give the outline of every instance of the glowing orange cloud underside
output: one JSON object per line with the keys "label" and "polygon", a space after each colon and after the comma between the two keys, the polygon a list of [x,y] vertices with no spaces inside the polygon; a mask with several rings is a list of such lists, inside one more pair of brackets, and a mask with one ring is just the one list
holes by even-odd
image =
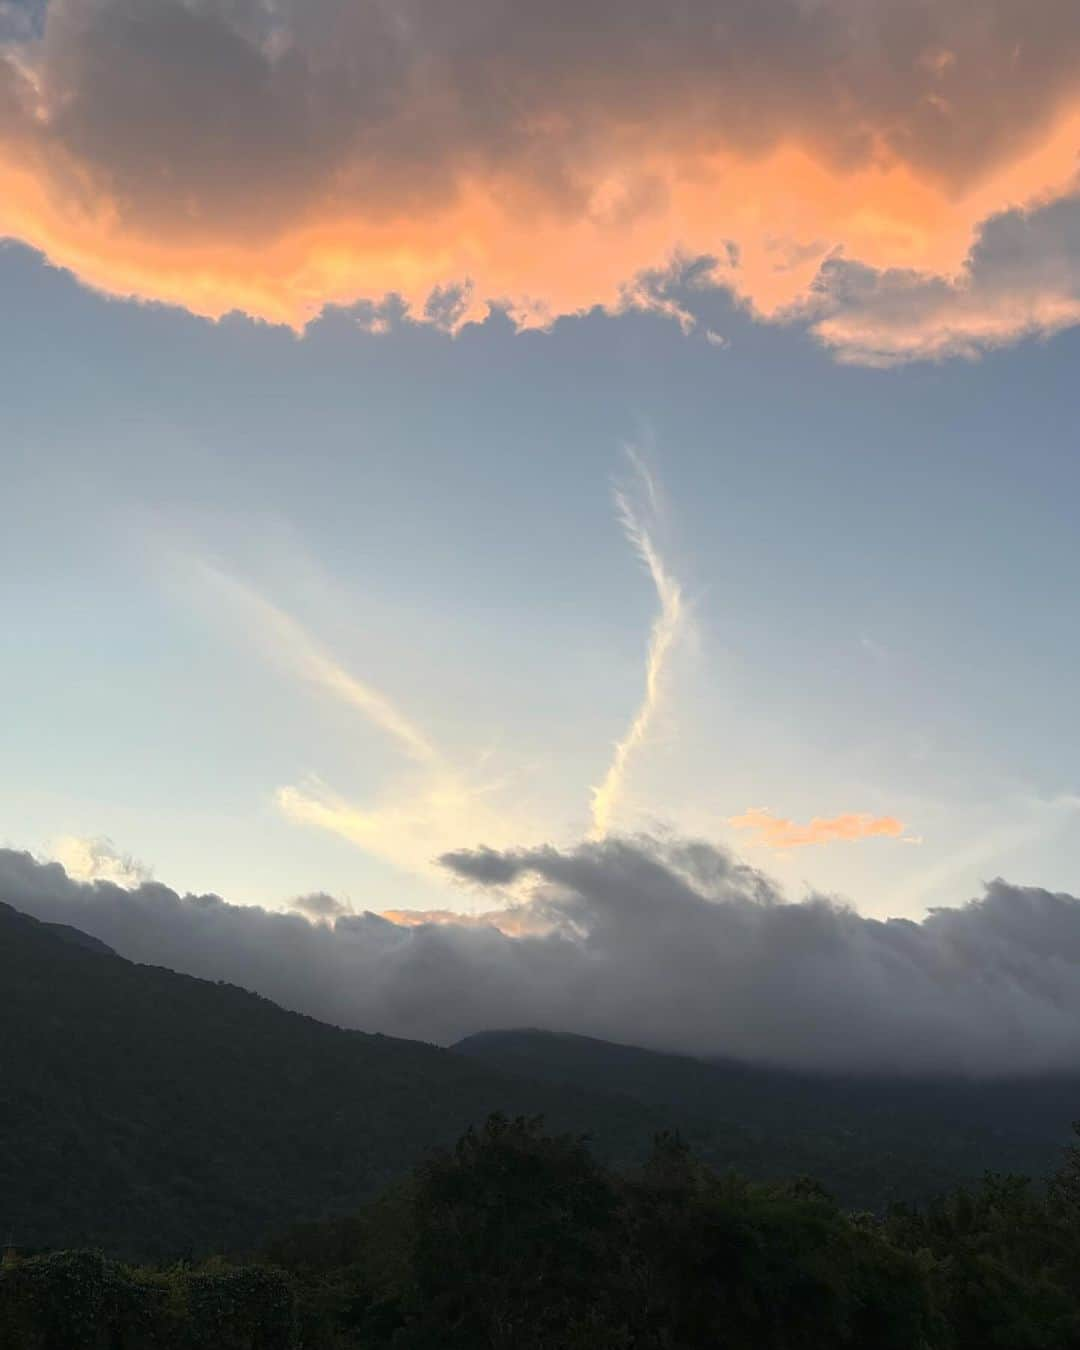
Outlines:
{"label": "glowing orange cloud underside", "polygon": [[[958,195],[898,162],[843,172],[792,142],[755,161],[732,154],[647,156],[612,164],[594,192],[593,208],[577,214],[508,210],[499,204],[501,185],[477,181],[464,185],[452,205],[377,224],[354,214],[302,219],[257,249],[208,227],[201,242],[140,233],[125,225],[110,202],[62,194],[46,163],[18,162],[14,151],[0,149],[0,235],[23,240],[104,293],[176,304],[213,319],[233,310],[299,329],[326,305],[399,292],[417,315],[434,287],[471,278],[477,299],[468,317],[479,317],[489,300],[508,303],[522,324],[535,324],[595,306],[618,307],[628,284],[644,269],[663,265],[675,251],[723,255],[727,240],[739,245],[741,265],[718,274],[762,315],[774,315],[803,298],[827,250],[836,250],[875,267],[909,267],[947,275],[960,269],[978,223],[993,212],[1060,192],[1073,180],[1080,137],[1080,107],[1063,113],[1039,143]],[[643,176],[661,185],[654,200],[622,222],[610,210]]]}

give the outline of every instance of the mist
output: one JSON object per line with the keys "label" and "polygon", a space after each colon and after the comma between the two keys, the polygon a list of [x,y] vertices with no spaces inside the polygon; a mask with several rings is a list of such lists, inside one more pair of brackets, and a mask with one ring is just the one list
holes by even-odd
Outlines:
{"label": "mist", "polygon": [[525,1026],[579,1033],[669,1051],[831,1071],[1006,1075],[1073,1069],[1080,1060],[1080,899],[994,880],[977,899],[931,912],[923,921],[871,919],[829,896],[791,902],[766,875],[711,844],[674,838],[633,837],[588,842],[571,849],[457,852],[441,859],[449,875],[481,895],[482,915],[356,913],[330,895],[298,897],[291,913],[234,905],[214,895],[182,895],[161,883],[76,882],[56,863],[42,863],[26,853],[0,849],[0,899],[42,920],[75,925],[130,959],[249,988],[290,1008],[342,1026],[447,1044],[481,1030]]}

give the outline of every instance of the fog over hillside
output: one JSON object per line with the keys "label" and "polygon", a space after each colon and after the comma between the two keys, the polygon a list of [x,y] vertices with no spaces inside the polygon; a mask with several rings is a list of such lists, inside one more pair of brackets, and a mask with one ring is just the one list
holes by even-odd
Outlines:
{"label": "fog over hillside", "polygon": [[449,873],[493,896],[485,917],[355,914],[326,895],[300,902],[292,914],[230,904],[215,895],[182,895],[154,881],[132,887],[72,881],[58,863],[41,863],[26,853],[0,850],[0,899],[43,920],[78,926],[134,960],[242,985],[295,1009],[341,1025],[446,1043],[489,1027],[538,1026],[675,1051],[821,1069],[999,1074],[1068,1069],[1080,1064],[1080,899],[996,880],[978,898],[920,921],[870,919],[824,896],[792,904],[765,875],[705,842],[635,838],[519,852],[467,851],[443,858]]}

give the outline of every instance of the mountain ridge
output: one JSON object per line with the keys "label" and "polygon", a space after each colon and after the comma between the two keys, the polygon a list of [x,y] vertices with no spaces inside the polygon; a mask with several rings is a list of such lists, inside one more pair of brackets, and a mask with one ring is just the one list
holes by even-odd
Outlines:
{"label": "mountain ridge", "polygon": [[121,1255],[165,1257],[246,1248],[291,1223],[347,1213],[416,1163],[433,1146],[447,1143],[495,1110],[548,1115],[559,1128],[594,1133],[612,1158],[639,1153],[658,1124],[652,1113],[631,1103],[516,1079],[435,1046],[333,1027],[280,1007],[256,993],[133,962],[81,942],[6,906],[0,912],[0,985],[5,991],[7,1034],[0,1039],[0,1230],[23,1248],[94,1245]]}
{"label": "mountain ridge", "polygon": [[0,901],[0,922],[9,923],[20,923],[32,925],[73,946],[102,955],[117,956],[115,950],[101,940],[74,926],[40,920]]}

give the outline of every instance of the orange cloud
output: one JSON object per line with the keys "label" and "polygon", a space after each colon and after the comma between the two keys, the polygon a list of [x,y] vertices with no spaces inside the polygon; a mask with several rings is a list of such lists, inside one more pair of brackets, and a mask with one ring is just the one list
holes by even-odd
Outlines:
{"label": "orange cloud", "polygon": [[515,908],[472,915],[443,910],[418,911],[402,910],[390,910],[382,912],[381,917],[399,927],[412,928],[431,926],[469,928],[490,928],[510,937],[547,936],[557,926],[542,911],[524,904]]}
{"label": "orange cloud", "polygon": [[727,822],[734,828],[754,832],[750,842],[777,849],[786,849],[840,841],[849,842],[875,837],[899,838],[904,835],[905,825],[894,817],[877,817],[867,814],[845,814],[832,818],[814,818],[808,824],[800,825],[790,820],[777,817],[762,809],[749,809],[743,815],[731,818]]}
{"label": "orange cloud", "polygon": [[[677,256],[719,258],[711,274],[764,317],[804,316],[847,359],[893,360],[948,354],[963,295],[924,309],[905,329],[867,303],[851,314],[836,293],[814,288],[826,259],[853,259],[878,273],[897,268],[948,281],[962,275],[980,224],[994,213],[1063,196],[1072,186],[1080,137],[1080,18],[1071,0],[1042,0],[1037,25],[1022,0],[1001,0],[986,14],[962,0],[915,6],[893,0],[701,0],[679,7],[597,0],[586,24],[571,0],[459,0],[402,0],[390,7],[311,0],[293,10],[249,0],[51,0],[43,36],[0,45],[0,235],[25,241],[106,293],[174,303],[213,318],[234,309],[300,329],[325,306],[401,294],[412,316],[459,325],[500,302],[525,326],[599,306],[655,303],[638,279]],[[965,322],[974,348],[1077,319],[1061,268],[1040,280],[1038,303],[985,286]],[[431,305],[442,288],[468,283],[463,304]]]}

